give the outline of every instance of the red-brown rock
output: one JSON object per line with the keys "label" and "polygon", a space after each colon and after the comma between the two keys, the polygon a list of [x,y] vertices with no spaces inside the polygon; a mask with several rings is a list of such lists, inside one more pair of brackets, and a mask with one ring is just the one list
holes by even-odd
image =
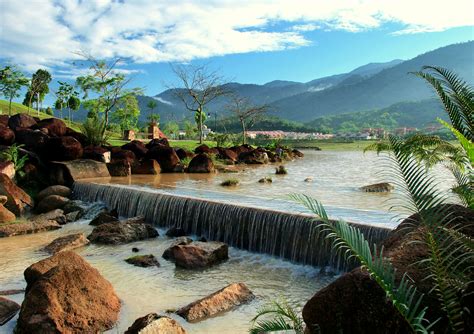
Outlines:
{"label": "red-brown rock", "polygon": [[15,170],[15,165],[10,161],[6,161],[0,160],[0,173],[7,175],[10,179],[13,179],[15,176],[16,171]]}
{"label": "red-brown rock", "polygon": [[4,125],[2,126],[8,127],[9,116],[7,115],[2,115],[4,114],[0,115],[0,125]]}
{"label": "red-brown rock", "polygon": [[38,204],[35,210],[39,213],[44,213],[52,211],[58,209],[62,209],[69,200],[68,198],[62,196],[56,195],[51,195],[44,197]]}
{"label": "red-brown rock", "polygon": [[137,159],[142,159],[146,154],[148,150],[143,142],[136,140],[134,140],[120,147],[124,150],[132,151],[135,155]]}
{"label": "red-brown rock", "polygon": [[119,300],[111,284],[101,276],[99,272],[73,251],[64,251],[32,265],[25,270],[25,278],[27,282],[27,290],[21,309],[17,324],[16,332],[20,334],[27,333],[93,333],[102,332],[112,328],[117,321],[121,305]]}
{"label": "red-brown rock", "polygon": [[14,115],[10,117],[8,121],[8,125],[11,129],[16,131],[17,128],[30,128],[37,125],[37,124],[36,120],[32,117],[28,115],[23,113],[19,113]]}
{"label": "red-brown rock", "polygon": [[68,136],[72,137],[79,141],[83,147],[89,145],[89,144],[85,135],[72,129],[68,127],[65,135]]}
{"label": "red-brown rock", "polygon": [[37,124],[40,129],[47,129],[50,136],[54,136],[59,137],[66,135],[67,131],[67,127],[65,123],[61,120],[57,118],[47,118],[49,119],[44,119],[42,120]]}
{"label": "red-brown rock", "polygon": [[85,147],[84,146],[83,158],[86,159],[90,159],[101,162],[106,163],[112,162],[111,161],[111,152],[107,149],[101,146],[94,146],[90,145]]}
{"label": "red-brown rock", "polygon": [[178,156],[180,160],[182,160],[188,158],[193,158],[195,154],[189,151],[187,151],[181,148],[177,148],[179,149],[175,149],[176,153]]}
{"label": "red-brown rock", "polygon": [[161,145],[157,145],[148,150],[146,157],[148,159],[152,159],[156,160],[159,164],[162,172],[173,172],[176,168],[180,162],[180,160],[173,148]]}
{"label": "red-brown rock", "polygon": [[13,301],[3,297],[0,297],[0,326],[4,325],[6,323],[17,314],[20,309],[20,305]]}
{"label": "red-brown rock", "polygon": [[12,223],[0,224],[0,237],[7,237],[19,235],[29,234],[47,231],[54,230],[62,227],[55,221],[50,220],[46,221],[28,221],[18,222]]}
{"label": "red-brown rock", "polygon": [[21,216],[24,210],[27,206],[32,207],[33,205],[33,201],[29,195],[20,188],[6,175],[0,173],[0,195],[3,195],[7,197],[7,202],[5,203],[5,207],[12,212],[17,216]]}
{"label": "red-brown rock", "polygon": [[38,202],[45,198],[46,197],[52,195],[58,195],[64,197],[69,198],[72,192],[70,188],[62,185],[53,185],[44,189],[37,194],[36,198]]}
{"label": "red-brown rock", "polygon": [[230,149],[224,148],[219,148],[219,152],[218,157],[223,160],[229,160],[233,162],[236,162],[238,159],[238,154],[234,151]]}
{"label": "red-brown rock", "polygon": [[228,259],[228,247],[225,243],[217,242],[195,242],[185,245],[177,245],[170,248],[170,259],[174,260],[176,266],[188,269],[195,269],[209,267]]}
{"label": "red-brown rock", "polygon": [[126,160],[117,160],[110,163],[107,163],[107,167],[109,172],[111,176],[116,177],[123,177],[130,176],[131,174],[131,167],[130,163]]}
{"label": "red-brown rock", "polygon": [[186,334],[186,331],[180,326],[178,322],[171,318],[166,316],[161,316],[155,313],[151,313],[143,317],[137,319],[125,332],[125,334]]}
{"label": "red-brown rock", "polygon": [[66,161],[78,159],[82,157],[83,153],[83,149],[81,143],[76,139],[70,136],[64,136],[62,137],[53,137],[49,139],[45,147],[44,155],[48,160],[53,161]]}
{"label": "red-brown rock", "polygon": [[147,149],[150,149],[155,146],[165,146],[169,147],[169,141],[166,139],[168,138],[162,138],[158,139],[153,139],[151,140],[145,145]]}
{"label": "red-brown rock", "polygon": [[14,131],[9,128],[5,126],[0,124],[0,145],[6,145],[8,146],[14,143],[15,141],[15,135]]}
{"label": "red-brown rock", "polygon": [[114,147],[111,152],[112,154],[112,162],[119,161],[125,161],[131,164],[135,163],[136,159],[135,155],[132,151],[128,150],[124,150],[120,148],[116,148]]}
{"label": "red-brown rock", "polygon": [[92,232],[87,238],[93,243],[102,244],[121,244],[158,237],[158,233],[154,227],[144,222],[143,217],[136,217],[120,222],[105,223],[95,227]]}
{"label": "red-brown rock", "polygon": [[33,151],[39,154],[43,151],[49,139],[49,136],[43,132],[39,130],[34,130],[26,128],[18,128],[16,131],[16,142],[25,146],[26,149]]}
{"label": "red-brown rock", "polygon": [[51,243],[44,247],[44,251],[54,255],[55,254],[62,251],[67,251],[82,247],[90,243],[84,234],[84,233],[75,233],[77,234],[72,234],[65,236],[57,238],[51,242]]}
{"label": "red-brown rock", "polygon": [[214,165],[212,159],[210,159],[208,155],[203,153],[200,153],[195,156],[190,162],[188,166],[187,171],[189,173],[210,173],[215,171]]}
{"label": "red-brown rock", "polygon": [[145,160],[139,163],[132,165],[132,174],[140,174],[155,175],[159,174],[161,170],[160,166],[157,161],[156,161],[152,159],[148,159],[150,160]]}

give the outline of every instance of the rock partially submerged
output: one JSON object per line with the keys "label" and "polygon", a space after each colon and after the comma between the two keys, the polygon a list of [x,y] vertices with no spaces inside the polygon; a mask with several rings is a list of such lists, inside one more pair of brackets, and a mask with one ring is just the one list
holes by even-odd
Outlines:
{"label": "rock partially submerged", "polygon": [[7,175],[0,173],[0,195],[6,196],[7,200],[4,206],[10,211],[17,216],[21,216],[23,213],[26,207],[33,207],[33,201],[29,195],[15,184]]}
{"label": "rock partially submerged", "polygon": [[65,251],[31,265],[24,272],[27,283],[27,289],[18,320],[16,330],[17,334],[36,333],[93,333],[102,332],[112,328],[117,321],[121,305],[119,300],[111,284],[101,276],[99,272],[73,251]]}
{"label": "rock partially submerged", "polygon": [[19,235],[29,234],[53,230],[61,228],[61,226],[55,221],[49,220],[44,221],[23,221],[1,224],[0,225],[0,237],[7,237]]}
{"label": "rock partially submerged", "polygon": [[30,218],[30,221],[36,221],[34,222],[45,221],[49,221],[47,220],[55,221],[59,224],[62,225],[67,223],[67,219],[65,215],[64,214],[63,210],[59,209],[56,209],[51,211],[34,216]]}
{"label": "rock partially submerged", "polygon": [[184,318],[189,322],[197,322],[205,319],[228,311],[240,305],[248,302],[256,297],[253,294],[244,283],[233,283],[220,290],[215,292],[208,296],[198,300],[188,305],[183,307],[176,311],[176,314]]}
{"label": "rock partially submerged", "polygon": [[173,260],[174,258],[173,251],[173,247],[179,245],[186,245],[192,243],[193,241],[192,239],[188,237],[183,236],[175,239],[171,245],[171,246],[166,249],[163,254],[162,257],[167,260]]}
{"label": "rock partially submerged", "polygon": [[186,334],[186,331],[181,326],[178,322],[171,318],[166,316],[161,316],[155,313],[150,313],[143,317],[137,319],[125,332],[125,334]]}
{"label": "rock partially submerged", "polygon": [[154,227],[145,223],[143,217],[136,217],[124,221],[113,223],[105,223],[94,228],[92,232],[87,238],[93,243],[102,244],[121,244],[158,237],[158,232]]}
{"label": "rock partially submerged", "polygon": [[117,209],[116,211],[115,209],[110,211],[106,210],[99,212],[96,217],[94,217],[88,225],[97,226],[107,223],[114,223],[119,222]]}
{"label": "rock partially submerged", "polygon": [[51,171],[50,175],[51,179],[51,183],[65,185],[72,185],[76,181],[84,179],[93,178],[110,177],[106,164],[97,161],[86,159],[60,162],[55,162],[51,164]]}
{"label": "rock partially submerged", "polygon": [[166,236],[174,238],[175,237],[181,237],[186,235],[186,233],[183,228],[177,227],[172,227],[168,229],[166,233]]}
{"label": "rock partially submerged", "polygon": [[7,197],[2,195],[0,197],[0,224],[13,222],[14,221],[16,220],[16,216],[10,211],[6,208],[5,209],[4,205],[7,201]]}
{"label": "rock partially submerged", "polygon": [[5,324],[12,318],[17,314],[20,309],[20,305],[13,301],[3,297],[0,297],[0,326],[4,325]]}
{"label": "rock partially submerged", "polygon": [[125,261],[128,263],[138,267],[151,267],[154,266],[159,268],[160,264],[154,255],[150,254],[148,255],[140,255],[128,258]]}
{"label": "rock partially submerged", "polygon": [[68,198],[62,196],[56,195],[49,195],[41,200],[38,204],[36,208],[36,211],[40,213],[44,213],[52,211],[58,209],[62,209],[69,200]]}
{"label": "rock partially submerged", "polygon": [[84,233],[78,233],[69,235],[61,237],[54,240],[44,248],[44,251],[54,255],[55,254],[62,251],[67,251],[81,247],[85,246],[85,245],[89,244],[89,240],[86,237]]}
{"label": "rock partially submerged", "polygon": [[176,266],[188,269],[196,269],[209,267],[228,259],[228,247],[225,243],[219,242],[198,242],[182,245],[176,245],[170,248],[169,253],[169,258],[175,261]]}
{"label": "rock partially submerged", "polygon": [[379,193],[392,192],[390,191],[394,190],[394,186],[389,183],[376,183],[378,184],[374,184],[361,187],[360,189],[365,192],[375,192]]}

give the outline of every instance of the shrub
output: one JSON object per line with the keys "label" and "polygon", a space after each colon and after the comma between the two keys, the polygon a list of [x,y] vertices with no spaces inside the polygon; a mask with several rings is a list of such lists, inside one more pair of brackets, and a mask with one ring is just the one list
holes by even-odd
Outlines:
{"label": "shrub", "polygon": [[86,144],[89,145],[99,146],[107,143],[108,138],[109,140],[109,135],[106,130],[106,126],[105,122],[97,119],[87,118],[85,122],[80,126],[80,130],[86,139]]}

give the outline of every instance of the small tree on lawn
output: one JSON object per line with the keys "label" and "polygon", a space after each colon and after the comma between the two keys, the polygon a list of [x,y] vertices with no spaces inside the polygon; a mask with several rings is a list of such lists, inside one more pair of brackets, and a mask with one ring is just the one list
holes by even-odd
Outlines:
{"label": "small tree on lawn", "polygon": [[137,99],[134,95],[126,95],[119,100],[116,109],[112,115],[112,120],[119,125],[122,132],[126,130],[133,129],[137,128],[138,118],[140,114],[140,111]]}
{"label": "small tree on lawn", "polygon": [[19,92],[23,86],[27,86],[29,84],[29,80],[24,76],[22,72],[17,69],[13,66],[6,66],[0,70],[0,94],[4,96],[9,102],[9,115],[11,115],[12,100],[15,98],[20,96]]}
{"label": "small tree on lawn", "polygon": [[49,84],[52,79],[51,75],[48,71],[43,69],[38,69],[33,75],[27,92],[24,99],[23,104],[28,106],[28,114],[31,107],[32,102],[36,102],[36,108],[39,115],[40,104],[44,99],[44,98],[49,92]]}

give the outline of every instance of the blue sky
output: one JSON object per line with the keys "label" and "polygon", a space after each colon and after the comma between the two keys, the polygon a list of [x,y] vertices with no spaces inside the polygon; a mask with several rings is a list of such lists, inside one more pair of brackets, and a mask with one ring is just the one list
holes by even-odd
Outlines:
{"label": "blue sky", "polygon": [[[259,84],[274,80],[306,81],[329,75],[346,72],[370,62],[383,62],[398,58],[408,59],[445,45],[474,39],[474,2],[470,0],[435,1],[421,0],[352,0],[338,1],[316,0],[198,0],[119,0],[61,0],[31,0],[28,6],[17,0],[0,0],[0,64],[14,63],[29,74],[39,68],[46,68],[53,73],[54,80],[73,80],[76,76],[86,73],[85,69],[72,65],[80,58],[73,52],[83,50],[100,59],[120,57],[127,60],[119,69],[134,77],[133,86],[145,87],[146,95],[153,95],[162,91],[167,83],[173,84],[174,78],[168,63],[208,63],[226,78],[233,81]],[[51,103],[52,95],[46,102]]]}

